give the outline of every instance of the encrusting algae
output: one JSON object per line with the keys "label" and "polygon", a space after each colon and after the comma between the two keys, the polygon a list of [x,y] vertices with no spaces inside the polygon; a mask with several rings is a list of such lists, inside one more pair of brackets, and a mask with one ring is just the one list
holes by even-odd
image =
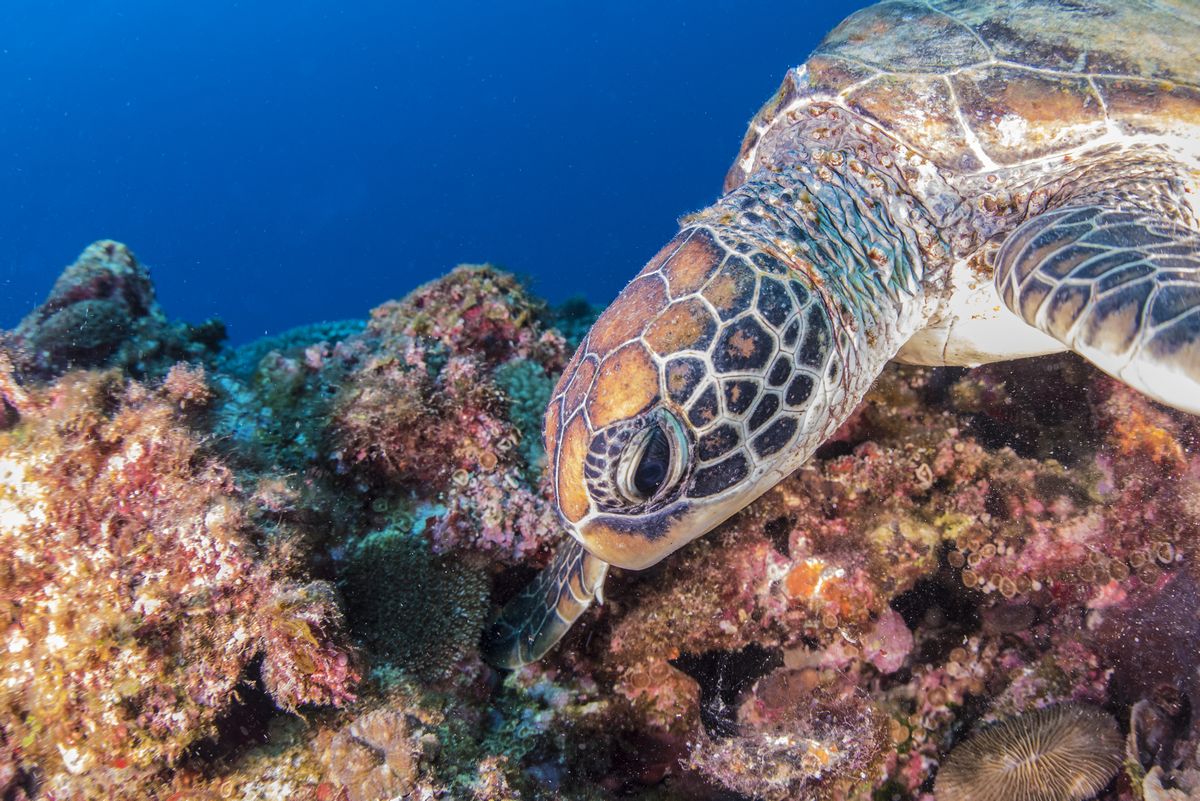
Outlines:
{"label": "encrusting algae", "polygon": [[[891,366],[855,414],[809,464],[724,525],[648,572],[613,574],[603,603],[541,662],[503,676],[480,661],[477,640],[492,609],[516,593],[563,535],[550,502],[536,418],[570,350],[556,316],[509,275],[484,265],[460,268],[373,312],[368,322],[317,325],[233,350],[161,315],[146,271],[121,244],[98,242],[58,284],[50,300],[0,346],[0,599],[7,610],[0,667],[0,795],[7,799],[282,799],[340,801],[391,799],[882,799],[941,800],[970,759],[1002,759],[1005,745],[987,733],[1072,715],[1115,721],[1124,742],[1072,797],[1179,799],[1198,782],[1195,661],[1199,646],[1200,425],[1117,384],[1071,356],[964,370]],[[104,304],[106,319],[126,321],[81,343],[65,335],[66,294]],[[1080,766],[1049,761],[1044,787],[1061,787]]]}

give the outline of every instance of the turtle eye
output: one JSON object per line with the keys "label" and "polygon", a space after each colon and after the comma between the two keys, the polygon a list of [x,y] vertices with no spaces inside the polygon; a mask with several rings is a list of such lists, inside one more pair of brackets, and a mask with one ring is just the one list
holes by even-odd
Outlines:
{"label": "turtle eye", "polygon": [[642,497],[651,497],[660,489],[668,474],[671,458],[670,447],[666,433],[658,426],[654,426],[633,474],[633,487]]}
{"label": "turtle eye", "polygon": [[631,439],[620,460],[617,478],[618,487],[627,500],[634,503],[641,503],[655,497],[664,489],[674,485],[682,474],[686,450],[686,440],[681,426],[672,418],[657,420]]}

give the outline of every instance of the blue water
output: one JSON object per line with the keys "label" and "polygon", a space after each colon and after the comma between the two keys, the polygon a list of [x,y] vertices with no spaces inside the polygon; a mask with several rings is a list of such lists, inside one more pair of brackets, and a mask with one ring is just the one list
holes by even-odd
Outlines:
{"label": "blue water", "polygon": [[167,2],[160,0],[6,0],[0,6],[0,328],[10,327],[45,296],[56,273],[95,238],[120,238],[150,265],[167,314],[193,320],[220,315],[238,342],[309,321],[354,317],[463,261],[491,261],[532,277],[536,291],[556,301],[580,292],[595,302],[607,302],[674,231],[676,217],[714,201],[750,117],[829,28],[863,2],[822,3],[697,0],[503,3],[274,0]]}

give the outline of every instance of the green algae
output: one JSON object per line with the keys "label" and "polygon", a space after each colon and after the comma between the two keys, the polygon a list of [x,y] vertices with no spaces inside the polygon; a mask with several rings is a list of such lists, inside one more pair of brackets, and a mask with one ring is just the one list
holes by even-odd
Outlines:
{"label": "green algae", "polygon": [[380,666],[389,666],[403,673],[432,680],[446,676],[454,665],[474,651],[489,609],[489,577],[481,567],[459,559],[435,556],[413,525],[423,527],[423,516],[415,515],[400,523],[369,534],[348,546],[338,575],[351,629],[380,661]]}

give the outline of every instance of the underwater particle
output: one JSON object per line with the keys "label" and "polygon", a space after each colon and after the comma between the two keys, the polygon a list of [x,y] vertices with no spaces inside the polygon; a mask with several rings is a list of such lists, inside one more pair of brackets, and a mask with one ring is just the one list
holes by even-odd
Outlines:
{"label": "underwater particle", "polygon": [[1005,801],[1018,798],[1030,801],[1084,801],[1091,798],[1108,783],[1120,767],[1124,743],[1116,722],[1109,714],[1095,707],[1077,704],[1065,704],[1045,708],[1005,720],[982,729],[954,749],[939,771],[935,783],[935,795],[938,801]]}

